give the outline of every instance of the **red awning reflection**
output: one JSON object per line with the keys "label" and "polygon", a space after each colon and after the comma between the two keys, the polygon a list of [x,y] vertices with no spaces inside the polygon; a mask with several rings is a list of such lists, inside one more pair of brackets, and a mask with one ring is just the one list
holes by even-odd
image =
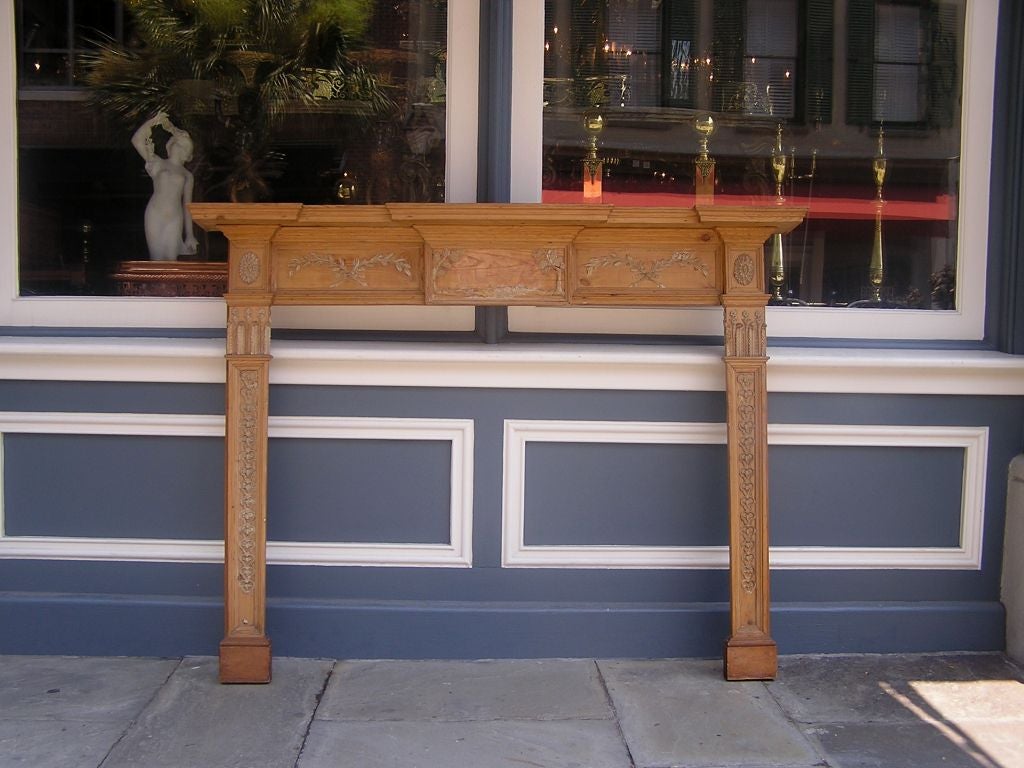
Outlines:
{"label": "red awning reflection", "polygon": [[[695,195],[666,192],[625,192],[605,191],[600,200],[584,200],[582,191],[544,189],[542,193],[542,203],[599,203],[626,206],[653,207],[690,207],[694,205]],[[812,198],[793,196],[786,198],[785,205],[804,206],[809,209],[807,219],[873,220],[876,210],[874,199],[818,196]],[[957,218],[957,197],[944,194],[929,200],[888,200],[884,203],[883,215],[886,220],[951,221]],[[716,202],[725,205],[772,205],[775,198],[751,195],[720,194],[715,197]]]}

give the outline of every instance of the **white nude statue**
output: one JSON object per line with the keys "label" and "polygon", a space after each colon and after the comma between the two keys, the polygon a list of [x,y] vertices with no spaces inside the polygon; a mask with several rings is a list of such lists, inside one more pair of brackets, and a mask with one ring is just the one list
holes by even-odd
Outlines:
{"label": "white nude statue", "polygon": [[[150,260],[175,261],[179,255],[195,255],[198,244],[194,234],[192,220],[188,207],[191,202],[194,183],[193,175],[184,165],[192,159],[193,143],[188,133],[173,124],[166,113],[161,112],[140,126],[131,139],[132,144],[145,161],[145,169],[153,181],[154,190],[145,212],[144,225]],[[156,153],[152,136],[153,128],[158,125],[171,134],[166,144],[166,159]]]}

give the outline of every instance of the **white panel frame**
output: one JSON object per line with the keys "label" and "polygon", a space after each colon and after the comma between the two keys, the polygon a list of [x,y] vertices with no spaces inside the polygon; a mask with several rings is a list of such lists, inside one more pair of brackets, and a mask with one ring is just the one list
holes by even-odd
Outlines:
{"label": "white panel frame", "polygon": [[[525,521],[526,445],[531,442],[558,442],[628,444],[724,444],[727,438],[724,423],[622,422],[535,420],[506,420],[504,433],[502,566],[512,568],[693,569],[723,569],[729,567],[727,546],[525,545]],[[959,544],[955,547],[883,547],[791,546],[770,548],[770,566],[776,570],[901,569],[978,570],[981,566],[988,441],[988,427],[770,424],[769,445],[882,446],[962,449],[964,453]]]}
{"label": "white panel frame", "polygon": [[[7,0],[0,2],[0,118],[0,325],[57,327],[134,328],[219,328],[225,324],[225,306],[221,299],[134,297],[19,297],[18,267],[17,166],[17,87],[14,3]],[[449,0],[446,132],[446,201],[451,202],[472,202],[476,201],[477,171],[480,3],[475,0]],[[472,307],[320,307],[313,310],[303,307],[275,307],[275,328],[331,328],[357,330],[407,330],[465,331],[474,329],[475,315]]]}
{"label": "white panel frame", "polygon": [[[969,0],[966,7],[962,101],[959,215],[957,258],[957,292],[959,308],[955,311],[915,311],[821,308],[769,307],[767,315],[770,338],[800,337],[886,339],[937,339],[978,340],[984,337],[988,235],[988,219],[998,11],[998,0]],[[519,203],[541,201],[544,3],[517,2],[513,15],[513,49],[511,181],[511,200]],[[621,333],[625,323],[635,332],[654,334],[684,333],[700,335],[721,333],[720,313],[706,309],[679,309],[674,316],[663,310],[593,310],[585,315],[560,308],[515,307],[509,310],[509,330],[531,332]]]}
{"label": "white panel frame", "polygon": [[[472,420],[450,419],[323,417],[297,417],[271,416],[269,427],[270,438],[410,440],[446,441],[451,442],[449,544],[314,542],[268,541],[267,562],[271,565],[297,565],[472,568],[472,546],[474,427]],[[223,563],[224,541],[36,536],[7,536],[4,531],[3,489],[0,484],[0,559],[88,560],[109,561]],[[187,436],[224,438],[223,416],[105,413],[0,413],[0,471],[3,463],[3,434]]]}

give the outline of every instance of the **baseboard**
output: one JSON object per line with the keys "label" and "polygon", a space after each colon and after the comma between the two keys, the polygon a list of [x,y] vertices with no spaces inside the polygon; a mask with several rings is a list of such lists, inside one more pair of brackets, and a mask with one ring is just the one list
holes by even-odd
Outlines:
{"label": "baseboard", "polygon": [[[623,604],[614,603],[379,602],[269,599],[267,626],[277,656],[352,658],[530,658],[560,657],[635,658],[718,657],[728,632],[728,611],[726,603]],[[218,598],[0,593],[0,654],[36,654],[168,656],[216,654],[223,629],[222,608]],[[956,651],[1002,651],[1005,646],[1005,616],[1001,604],[994,602],[781,603],[772,608],[772,633],[780,653],[880,653]]]}

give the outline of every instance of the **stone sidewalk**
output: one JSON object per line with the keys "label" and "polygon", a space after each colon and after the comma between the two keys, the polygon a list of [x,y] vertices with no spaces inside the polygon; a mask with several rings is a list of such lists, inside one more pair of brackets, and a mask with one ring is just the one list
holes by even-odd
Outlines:
{"label": "stone sidewalk", "polygon": [[274,682],[267,686],[218,686],[215,659],[192,657],[183,659],[0,657],[0,766],[119,768],[341,768],[548,768],[650,768],[671,766],[713,768],[869,768],[1024,768],[1024,674],[1000,655],[784,656],[776,683],[727,683],[721,679],[720,662],[689,660],[640,661],[538,660],[459,662],[274,659]]}

